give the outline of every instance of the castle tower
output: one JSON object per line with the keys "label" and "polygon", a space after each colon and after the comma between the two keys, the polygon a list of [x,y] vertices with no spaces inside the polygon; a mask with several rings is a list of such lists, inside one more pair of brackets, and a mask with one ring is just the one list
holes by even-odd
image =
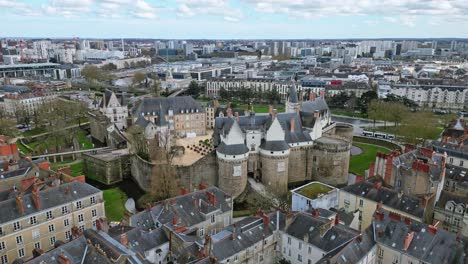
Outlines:
{"label": "castle tower", "polygon": [[293,78],[292,80],[292,84],[289,89],[289,92],[288,99],[286,102],[285,109],[287,113],[292,113],[297,112],[300,106],[299,99],[298,101],[298,96],[296,88],[296,82]]}
{"label": "castle tower", "polygon": [[288,165],[290,150],[289,152],[289,147],[285,140],[285,133],[281,125],[276,116],[276,111],[274,111],[272,115],[272,122],[266,133],[265,140],[260,147],[261,177],[262,183],[271,191],[277,194],[283,194],[288,192]]}
{"label": "castle tower", "polygon": [[218,186],[224,191],[234,197],[236,197],[243,192],[247,184],[247,170],[249,151],[244,142],[244,135],[236,119],[232,118],[232,114],[231,109],[228,109],[228,114],[229,122],[232,122],[232,126],[220,145],[216,149],[218,164],[218,172],[219,176],[218,181]]}

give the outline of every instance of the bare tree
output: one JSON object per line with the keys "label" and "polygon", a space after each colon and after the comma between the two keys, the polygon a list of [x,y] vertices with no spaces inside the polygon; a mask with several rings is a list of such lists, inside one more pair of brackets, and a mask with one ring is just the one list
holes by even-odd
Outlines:
{"label": "bare tree", "polygon": [[170,134],[168,130],[157,134],[154,140],[151,140],[149,146],[151,159],[156,165],[153,169],[151,181],[151,194],[155,199],[160,200],[167,199],[177,194],[178,185],[176,169],[172,162],[175,155],[170,150]]}

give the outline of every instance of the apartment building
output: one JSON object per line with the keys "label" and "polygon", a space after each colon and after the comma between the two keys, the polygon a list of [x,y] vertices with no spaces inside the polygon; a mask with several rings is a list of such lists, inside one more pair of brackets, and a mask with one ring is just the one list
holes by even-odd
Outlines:
{"label": "apartment building", "polygon": [[468,169],[447,164],[446,167],[446,178],[443,190],[434,210],[434,221],[439,221],[441,228],[462,236],[468,239],[468,212],[466,209],[468,206]]}
{"label": "apartment building", "polygon": [[129,220],[129,225],[133,227],[138,227],[144,230],[154,229],[157,227],[165,226],[176,234],[171,238],[180,242],[184,239],[183,234],[191,234],[201,239],[208,234],[215,234],[228,226],[232,223],[232,205],[233,201],[232,197],[216,187],[211,187],[205,188],[202,184],[199,191],[178,196],[159,203],[152,207],[150,205],[146,210],[131,216]]}
{"label": "apartment building", "polygon": [[357,237],[359,233],[339,223],[339,218],[330,219],[319,216],[316,210],[312,214],[300,213],[294,216],[292,220],[289,220],[285,229],[281,234],[282,248],[282,257],[293,264],[300,264],[305,263],[310,264],[318,262],[323,256],[349,243]]}
{"label": "apartment building", "polygon": [[[244,88],[250,90],[266,92],[272,91],[274,90],[278,92],[282,100],[286,100],[290,89],[293,84],[289,81],[276,80],[272,79],[215,79],[213,80],[208,80],[206,83],[206,96],[211,98],[215,97],[219,97],[221,89],[228,91],[237,90]],[[297,85],[296,87],[297,91],[302,91],[302,85]]]}
{"label": "apartment building", "polygon": [[201,107],[200,103],[196,102],[191,96],[180,96],[182,97],[159,98],[143,98],[132,110],[133,123],[137,121],[138,117],[142,116],[147,120],[153,122],[157,127],[168,126],[170,131],[179,136],[188,137],[206,134],[206,124],[207,120],[205,110]]}
{"label": "apartment building", "polygon": [[393,84],[391,87],[390,94],[405,97],[417,103],[421,107],[427,108],[460,110],[465,108],[468,103],[468,87],[466,86],[433,85],[422,85],[400,84]]}
{"label": "apartment building", "polygon": [[428,225],[391,212],[380,209],[376,211],[373,223],[375,238],[377,245],[377,253],[376,264],[393,263],[431,263],[435,264],[444,263],[466,263],[466,257],[464,253],[464,243],[454,234],[439,228],[433,225]]}
{"label": "apartment building", "polygon": [[381,182],[375,181],[375,178],[370,180],[357,183],[340,189],[339,194],[339,208],[344,208],[346,212],[352,212],[359,211],[360,230],[365,230],[368,226],[372,224],[373,215],[376,208],[383,208],[387,210],[420,222],[432,222],[433,199],[435,196],[420,198],[402,193],[382,186]]}
{"label": "apartment building", "polygon": [[45,185],[38,187],[34,185],[31,193],[23,193],[13,190],[6,199],[0,202],[0,264],[12,263],[16,258],[25,260],[30,258],[34,249],[39,249],[46,251],[53,249],[59,241],[68,241],[77,236],[86,229],[92,228],[98,218],[105,216],[102,192],[96,188],[83,182],[75,181],[55,187]]}
{"label": "apartment building", "polygon": [[38,108],[44,104],[49,103],[57,99],[58,95],[54,92],[50,92],[44,93],[40,95],[36,95],[31,92],[30,88],[24,86],[4,85],[0,87],[0,93],[1,97],[0,104],[0,110],[3,110],[5,114],[10,116],[14,116],[20,112],[23,112],[32,115]]}
{"label": "apartment building", "polygon": [[447,153],[447,163],[450,164],[461,167],[468,168],[468,123],[464,119],[462,115],[460,117],[450,122],[445,129],[440,140],[432,142],[433,149],[439,153]]}

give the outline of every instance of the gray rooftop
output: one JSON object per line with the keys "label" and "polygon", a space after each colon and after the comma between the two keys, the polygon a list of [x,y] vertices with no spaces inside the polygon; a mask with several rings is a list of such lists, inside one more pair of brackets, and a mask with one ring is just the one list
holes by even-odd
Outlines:
{"label": "gray rooftop", "polygon": [[[86,183],[77,181],[69,183],[63,184],[57,187],[54,187],[38,192],[41,205],[39,210],[35,205],[31,194],[22,195],[24,206],[25,214],[21,214],[18,208],[16,200],[14,197],[4,201],[0,202],[0,224],[2,224],[33,214],[50,209],[51,208],[66,204],[101,192],[100,190]],[[67,195],[67,188],[71,191]]]}
{"label": "gray rooftop", "polygon": [[[132,226],[139,227],[144,230],[154,229],[162,225],[166,225],[170,228],[173,228],[172,222],[174,217],[177,217],[178,225],[185,225],[189,229],[193,226],[206,220],[206,216],[217,211],[224,213],[232,210],[231,205],[232,198],[227,194],[216,187],[210,187],[206,189],[172,198],[159,203],[152,207],[151,210],[146,210],[133,215],[130,220]],[[208,199],[209,194],[207,193],[213,194],[216,199],[216,203],[214,204]]]}
{"label": "gray rooftop", "polygon": [[[446,231],[440,228],[431,228],[425,224],[415,221],[409,221],[408,224],[402,216],[400,219],[394,217],[390,217],[390,213],[382,209],[378,211],[384,214],[383,220],[375,219],[373,225],[375,236],[377,243],[381,244],[400,252],[418,259],[422,262],[427,263],[441,264],[450,263],[464,263],[463,243],[456,238],[456,234]],[[413,238],[410,242],[407,249],[405,249],[405,239],[410,232],[414,232]]]}
{"label": "gray rooftop", "polygon": [[172,110],[174,115],[184,113],[195,113],[198,111],[199,113],[203,113],[206,111],[202,108],[201,104],[196,101],[190,96],[182,96],[178,97],[158,98],[145,98],[137,103],[135,107],[131,110],[134,117],[144,114],[150,113],[150,115],[158,115],[162,113],[166,115],[169,114],[169,111]]}
{"label": "gray rooftop", "polygon": [[374,183],[368,181],[365,181],[346,186],[340,190],[343,191],[372,200],[376,202],[381,202],[387,206],[412,215],[419,218],[423,217],[425,209],[422,205],[422,201],[416,197],[403,194],[399,198],[399,194],[397,191],[382,186],[378,188],[374,187]]}

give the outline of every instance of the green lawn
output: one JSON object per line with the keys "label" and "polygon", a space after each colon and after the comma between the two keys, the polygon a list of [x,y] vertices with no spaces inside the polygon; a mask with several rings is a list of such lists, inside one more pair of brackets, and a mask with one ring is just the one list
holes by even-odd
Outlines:
{"label": "green lawn", "polygon": [[359,175],[364,175],[364,171],[368,169],[371,163],[375,161],[376,154],[377,152],[390,153],[390,150],[386,148],[374,145],[363,143],[354,142],[353,145],[362,149],[364,151],[360,154],[355,156],[351,156],[350,160],[349,171],[354,174]]}
{"label": "green lawn", "polygon": [[[269,105],[254,105],[254,111],[257,113],[268,113],[269,111]],[[277,109],[277,112],[284,112],[285,110],[284,105],[275,105],[274,108]]]}
{"label": "green lawn", "polygon": [[80,176],[84,174],[83,171],[83,161],[80,162],[75,164],[70,165],[71,175],[71,176],[75,177]]}
{"label": "green lawn", "polygon": [[316,183],[313,184],[311,184],[301,189],[300,189],[298,193],[311,199],[313,199],[317,198],[318,195],[322,193],[326,193],[330,191],[332,189],[324,185]]}
{"label": "green lawn", "polygon": [[91,149],[93,148],[93,144],[92,144],[91,140],[89,140],[86,136],[85,132],[81,130],[76,133],[77,139],[80,144],[80,148],[83,149]]}
{"label": "green lawn", "polygon": [[363,118],[367,118],[366,114],[360,113],[356,113],[349,111],[341,109],[332,109],[330,110],[332,114],[337,115],[353,117]]}
{"label": "green lawn", "polygon": [[24,137],[28,137],[36,135],[47,132],[46,128],[36,128],[32,129],[28,131],[26,131],[22,133]]}
{"label": "green lawn", "polygon": [[118,188],[111,188],[113,189],[104,190],[103,192],[105,204],[106,217],[111,221],[121,221],[123,217],[125,210],[125,209],[124,205],[127,199],[126,195],[123,191]]}
{"label": "green lawn", "polygon": [[30,153],[29,149],[28,149],[19,141],[18,140],[17,145],[21,152],[24,152],[22,153],[26,154]]}

